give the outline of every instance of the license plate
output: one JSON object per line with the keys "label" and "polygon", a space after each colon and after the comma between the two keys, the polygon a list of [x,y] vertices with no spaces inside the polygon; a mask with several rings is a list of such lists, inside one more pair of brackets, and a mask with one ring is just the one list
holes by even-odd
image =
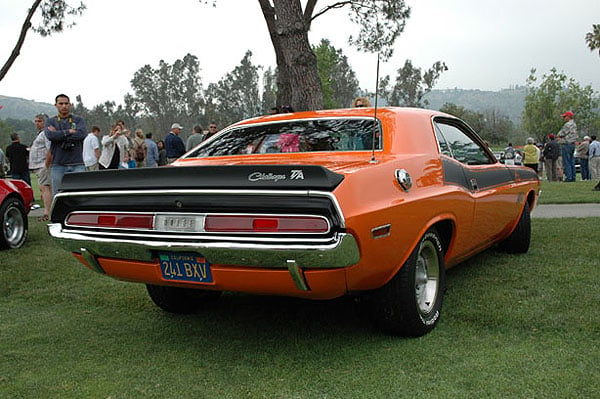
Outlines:
{"label": "license plate", "polygon": [[202,255],[194,253],[159,253],[160,266],[163,279],[171,281],[179,281],[203,283],[212,283],[213,279],[211,274],[210,265]]}

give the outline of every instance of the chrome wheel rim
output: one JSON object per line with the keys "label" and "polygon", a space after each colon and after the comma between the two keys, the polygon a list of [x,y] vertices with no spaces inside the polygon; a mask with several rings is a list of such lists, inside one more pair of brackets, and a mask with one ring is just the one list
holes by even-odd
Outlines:
{"label": "chrome wheel rim", "polygon": [[5,212],[3,216],[3,233],[6,241],[10,247],[14,247],[19,245],[25,233],[25,224],[23,216],[21,212],[18,208],[14,206],[10,206]]}
{"label": "chrome wheel rim", "polygon": [[421,244],[417,258],[415,274],[415,293],[417,306],[420,314],[423,315],[430,313],[434,307],[436,302],[438,291],[440,270],[438,253],[434,244],[430,241],[426,241]]}

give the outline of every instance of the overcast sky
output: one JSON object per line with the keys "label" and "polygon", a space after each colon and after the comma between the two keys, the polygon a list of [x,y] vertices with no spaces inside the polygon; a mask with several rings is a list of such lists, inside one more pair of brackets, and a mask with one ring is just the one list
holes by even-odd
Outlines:
{"label": "overcast sky", "polygon": [[[64,92],[74,100],[79,93],[88,108],[108,100],[121,103],[125,93],[131,92],[130,81],[136,71],[146,64],[156,68],[161,58],[170,64],[190,53],[199,57],[203,87],[217,81],[239,64],[247,49],[253,52],[254,65],[275,66],[274,54],[258,0],[219,0],[217,8],[201,4],[198,0],[172,0],[168,2],[153,2],[145,0],[83,0],[88,7],[73,29],[44,38],[30,30],[20,55],[0,85],[0,94],[52,103],[56,94]],[[600,92],[600,56],[587,48],[584,38],[594,23],[600,23],[600,0],[478,0],[408,0],[412,13],[405,30],[396,43],[394,58],[380,66],[380,74],[394,77],[407,58],[416,66],[426,69],[439,60],[444,61],[450,69],[438,80],[437,89],[452,88],[498,90],[524,84],[531,68],[535,66],[540,76],[555,67],[584,86],[589,84]],[[330,11],[314,21],[310,37],[312,45],[327,37],[336,48],[342,48],[364,89],[374,90],[377,55],[358,53],[347,45],[347,36],[358,29],[347,20],[346,10]],[[3,0],[0,4],[0,64],[4,63],[15,45],[24,19],[33,0]]]}

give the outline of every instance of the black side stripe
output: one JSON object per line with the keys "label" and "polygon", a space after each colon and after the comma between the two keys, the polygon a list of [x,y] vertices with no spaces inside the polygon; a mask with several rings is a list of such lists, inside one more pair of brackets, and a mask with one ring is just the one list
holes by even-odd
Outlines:
{"label": "black side stripe", "polygon": [[[462,186],[469,191],[478,191],[509,184],[515,181],[517,176],[519,180],[533,180],[538,178],[536,173],[532,170],[507,168],[503,165],[499,165],[495,168],[488,168],[481,170],[475,170],[467,168],[458,162],[448,159],[442,158],[442,162],[444,173],[444,183]],[[477,184],[475,189],[472,183],[472,179]]]}

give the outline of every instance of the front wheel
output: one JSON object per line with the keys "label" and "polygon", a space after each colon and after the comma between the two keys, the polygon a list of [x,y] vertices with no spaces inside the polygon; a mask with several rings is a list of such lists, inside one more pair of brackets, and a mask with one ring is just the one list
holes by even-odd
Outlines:
{"label": "front wheel", "polygon": [[431,228],[424,235],[404,265],[398,272],[387,284],[375,291],[373,304],[376,323],[384,330],[397,335],[418,337],[424,335],[432,330],[439,319],[441,312],[445,277],[445,270],[441,240],[435,228]]}
{"label": "front wheel", "polygon": [[4,201],[0,207],[0,248],[5,249],[13,249],[21,247],[24,243],[28,234],[28,219],[23,204],[17,198],[9,198]]}
{"label": "front wheel", "polygon": [[219,291],[213,291],[197,289],[192,289],[176,287],[163,286],[147,284],[147,290],[150,297],[155,304],[163,310],[171,313],[184,314],[194,313],[202,307],[206,307],[216,301],[222,293]]}
{"label": "front wheel", "polygon": [[517,225],[509,237],[500,243],[500,249],[508,253],[516,254],[519,253],[527,253],[530,245],[531,235],[531,225],[529,204],[525,202],[519,221]]}

